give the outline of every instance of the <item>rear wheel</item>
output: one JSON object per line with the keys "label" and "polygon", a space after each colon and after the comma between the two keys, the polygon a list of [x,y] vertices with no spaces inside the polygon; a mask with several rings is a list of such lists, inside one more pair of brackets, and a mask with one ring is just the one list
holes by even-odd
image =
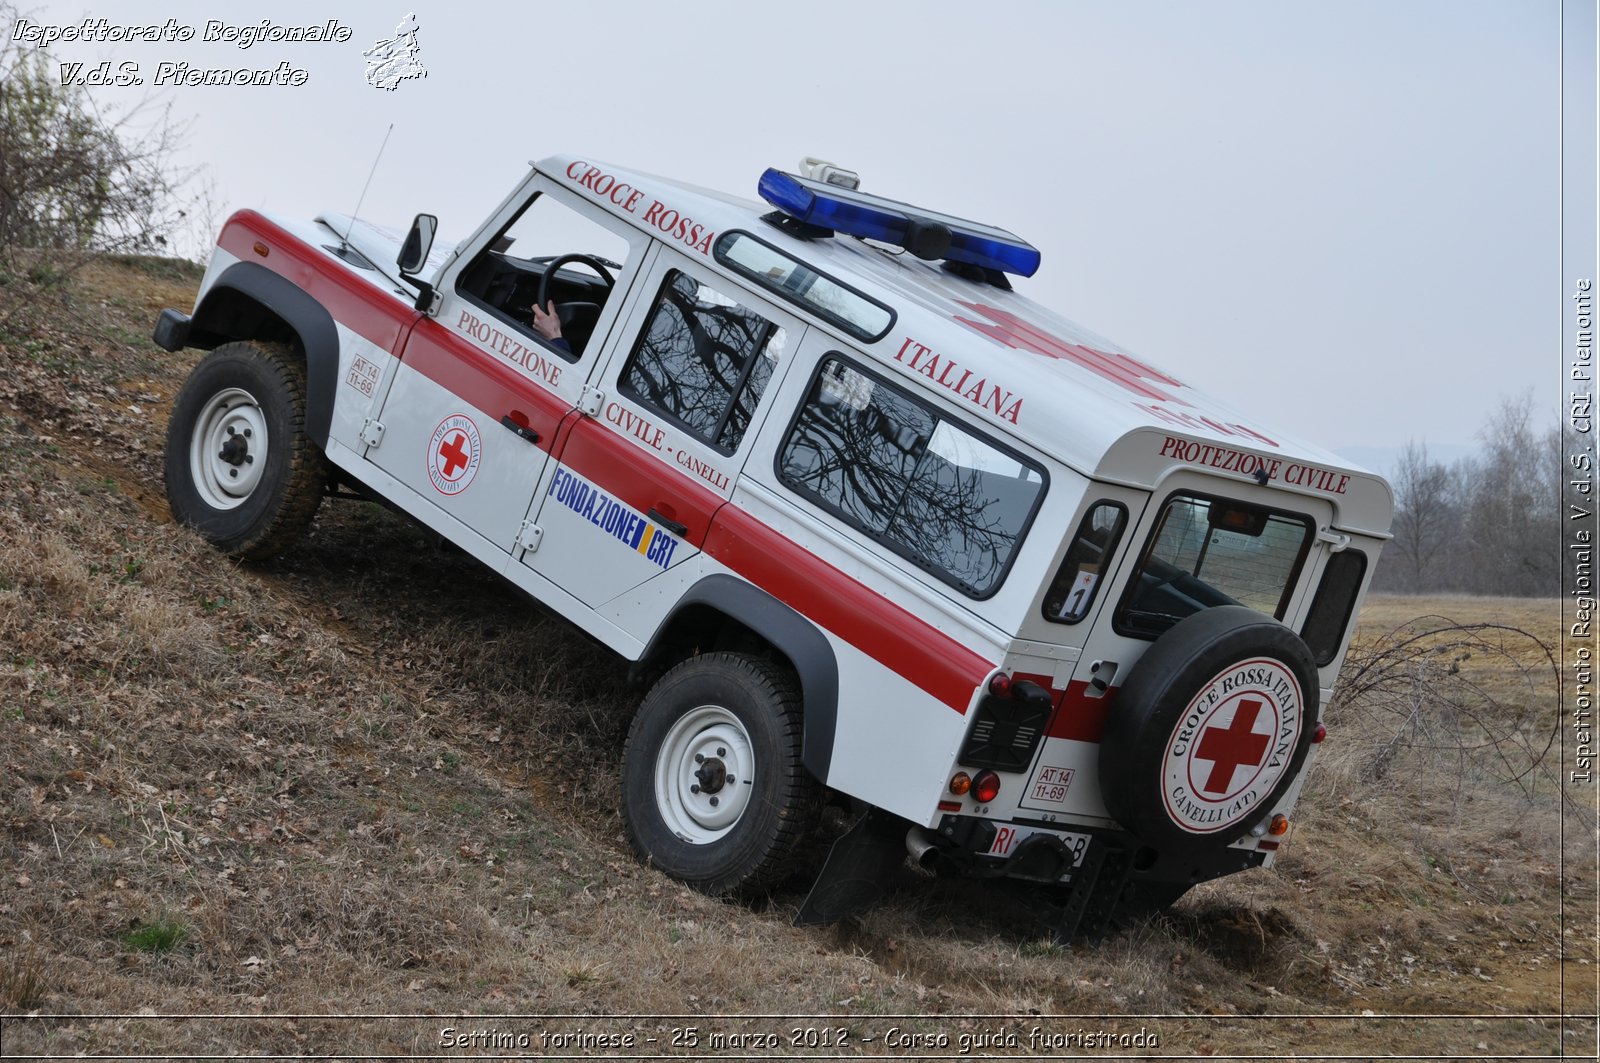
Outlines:
{"label": "rear wheel", "polygon": [[327,469],[323,456],[304,432],[306,383],[303,363],[289,346],[246,340],[216,347],[191,373],[174,404],[166,439],[165,476],[169,506],[178,521],[197,530],[212,544],[238,558],[261,559],[280,553],[301,535],[315,513],[326,487]]}
{"label": "rear wheel", "polygon": [[791,675],[766,657],[715,652],[690,658],[667,672],[646,695],[630,730],[623,766],[623,813],[630,843],[638,857],[707,894],[752,893],[773,887],[793,870],[803,842],[813,831],[821,808],[821,789],[802,764],[801,699]]}

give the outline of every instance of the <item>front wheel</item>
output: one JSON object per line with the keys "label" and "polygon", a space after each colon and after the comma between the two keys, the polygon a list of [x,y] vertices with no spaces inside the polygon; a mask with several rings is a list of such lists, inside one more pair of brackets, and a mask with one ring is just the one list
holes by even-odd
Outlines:
{"label": "front wheel", "polygon": [[220,345],[193,370],[174,403],[166,440],[165,477],[169,505],[176,520],[195,529],[214,545],[236,557],[259,560],[279,553],[305,530],[320,503],[327,479],[325,460],[304,432],[306,382],[303,364],[289,347],[249,340]]}
{"label": "front wheel", "polygon": [[622,783],[624,819],[630,843],[638,857],[710,895],[759,892],[779,883],[791,870],[820,812],[820,787],[802,765],[801,698],[790,674],[764,657],[715,652],[688,659],[666,673],[645,698],[631,727],[624,759]]}

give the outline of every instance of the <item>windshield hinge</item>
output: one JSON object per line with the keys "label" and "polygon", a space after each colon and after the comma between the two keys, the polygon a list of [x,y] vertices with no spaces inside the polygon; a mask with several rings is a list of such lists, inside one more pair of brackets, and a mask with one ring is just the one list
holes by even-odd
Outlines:
{"label": "windshield hinge", "polygon": [[1341,552],[1351,544],[1351,537],[1347,534],[1333,531],[1329,529],[1321,529],[1316,536],[1318,541],[1328,543],[1330,547],[1330,552],[1334,553]]}

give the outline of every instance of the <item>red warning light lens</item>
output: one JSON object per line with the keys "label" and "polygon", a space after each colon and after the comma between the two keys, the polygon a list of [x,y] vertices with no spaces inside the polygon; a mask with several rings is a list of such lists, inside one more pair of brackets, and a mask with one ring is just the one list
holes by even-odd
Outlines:
{"label": "red warning light lens", "polygon": [[989,693],[997,697],[1007,697],[1011,694],[1012,686],[1012,678],[1007,674],[1001,671],[991,678],[988,685]]}
{"label": "red warning light lens", "polygon": [[1001,780],[997,773],[991,770],[984,770],[973,780],[972,789],[972,795],[980,804],[987,804],[993,801],[998,796],[1001,786]]}
{"label": "red warning light lens", "polygon": [[1312,744],[1320,744],[1326,739],[1327,730],[1324,724],[1319,723],[1314,730],[1311,737]]}

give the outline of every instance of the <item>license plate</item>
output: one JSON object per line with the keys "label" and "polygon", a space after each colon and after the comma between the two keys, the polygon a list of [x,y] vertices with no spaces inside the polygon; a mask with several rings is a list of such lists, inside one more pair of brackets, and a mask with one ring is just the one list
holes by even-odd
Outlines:
{"label": "license plate", "polygon": [[1008,825],[998,827],[995,838],[987,855],[1007,858],[1014,853],[1024,840],[1036,834],[1048,834],[1060,839],[1072,855],[1074,868],[1080,866],[1091,839],[1089,835],[1073,833],[1022,825]]}

